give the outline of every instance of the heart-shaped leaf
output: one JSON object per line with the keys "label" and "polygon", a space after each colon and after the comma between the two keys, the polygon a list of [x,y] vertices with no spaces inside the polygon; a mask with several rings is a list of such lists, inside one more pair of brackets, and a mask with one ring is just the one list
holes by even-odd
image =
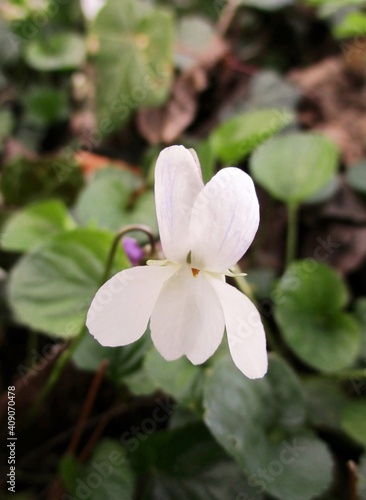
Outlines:
{"label": "heart-shaped leaf", "polygon": [[[10,303],[17,319],[22,323],[34,329],[59,337],[71,337],[77,335],[84,324],[86,313],[93,297],[100,285],[109,253],[114,237],[112,233],[99,230],[87,229],[76,229],[76,230],[58,233],[42,245],[37,247],[31,252],[19,260],[10,273],[9,286],[9,295]],[[129,266],[121,247],[116,253],[112,273],[113,274]]]}
{"label": "heart-shaped leaf", "polygon": [[128,216],[128,208],[134,191],[142,188],[142,182],[141,178],[131,172],[122,170],[115,168],[105,168],[96,173],[96,174],[90,182],[80,193],[75,207],[75,211],[78,221],[83,225],[88,225],[93,224],[98,227],[116,231],[120,229],[124,225],[129,223]]}
{"label": "heart-shaped leaf", "polygon": [[216,365],[205,389],[205,421],[214,436],[230,455],[241,465],[248,476],[248,483],[260,492],[265,491],[271,495],[282,500],[291,500],[298,498],[309,500],[318,496],[326,490],[331,483],[332,460],[328,450],[324,443],[305,427],[305,407],[300,385],[295,375],[285,363],[277,358],[271,358],[267,375],[262,379],[253,381],[245,378],[229,360],[224,359]]}
{"label": "heart-shaped leaf", "polygon": [[57,71],[70,70],[78,67],[84,62],[85,56],[85,48],[84,39],[76,33],[66,32],[68,33],[58,33],[42,38],[36,38],[26,44],[25,55],[26,62],[34,69],[40,71]]}
{"label": "heart-shaped leaf", "polygon": [[359,351],[361,339],[360,329],[354,318],[343,311],[348,299],[347,290],[342,280],[333,269],[327,265],[308,259],[291,264],[282,277],[274,293],[273,298],[275,306],[275,316],[285,340],[289,347],[295,352],[298,357],[310,366],[324,372],[331,372],[343,369],[351,364],[356,358]]}
{"label": "heart-shaped leaf", "polygon": [[82,468],[78,468],[80,473],[75,477],[75,470],[76,464],[71,464],[69,468],[63,467],[63,479],[68,488],[68,492],[74,496],[63,495],[64,498],[84,498],[90,500],[99,500],[102,498],[124,500],[132,500],[135,496],[135,478],[127,459],[125,448],[119,442],[109,439],[105,439],[98,443],[88,463]]}
{"label": "heart-shaped leaf", "polygon": [[146,357],[144,368],[147,374],[156,385],[158,387],[182,403],[187,404],[194,408],[195,393],[200,386],[200,381],[202,374],[202,370],[198,367],[193,365],[185,358],[181,358],[177,360],[168,362],[160,355],[156,349],[152,349]]}
{"label": "heart-shaped leaf", "polygon": [[251,173],[256,181],[274,197],[287,203],[298,204],[313,196],[329,182],[335,173],[338,165],[338,154],[335,145],[329,140],[322,136],[308,133],[297,133],[274,138],[264,144],[256,150],[251,159],[250,166]]}
{"label": "heart-shaped leaf", "polygon": [[147,350],[151,346],[150,333],[148,330],[138,341],[126,346],[118,347],[104,347],[89,334],[84,336],[73,355],[73,359],[78,368],[90,371],[97,371],[102,361],[106,358],[109,362],[106,372],[107,376],[116,384],[121,384],[128,375],[132,374],[141,367],[144,356]]}
{"label": "heart-shaped leaf", "polygon": [[[141,441],[141,445],[133,456],[134,465],[142,472],[150,474],[146,495],[151,500],[173,499],[182,500],[200,500],[206,498],[214,500],[229,499],[243,499],[260,500],[263,496],[250,486],[240,466],[226,456],[224,452],[201,423],[185,426],[181,428],[156,432],[145,441]],[[157,414],[163,418],[161,409]]]}
{"label": "heart-shaped leaf", "polygon": [[260,109],[239,114],[226,121],[217,127],[211,136],[210,140],[214,154],[225,164],[233,164],[244,158],[267,139],[281,130],[286,126],[293,121],[293,115],[286,111],[282,111],[275,109]]}
{"label": "heart-shaped leaf", "polygon": [[[114,168],[107,168],[98,172],[88,185],[80,194],[75,207],[75,211],[78,221],[83,225],[95,225],[95,226],[116,231],[120,230],[124,226],[130,224],[143,224],[148,226],[157,235],[157,224],[155,212],[155,205],[154,196],[152,191],[147,191],[140,194],[137,197],[133,195],[137,190],[141,189],[143,185],[142,179],[138,176],[130,172],[121,170]],[[134,232],[128,235],[133,236],[140,242],[147,238],[139,232]]]}
{"label": "heart-shaped leaf", "polygon": [[32,204],[13,215],[6,223],[3,228],[1,238],[1,247],[10,251],[17,251],[21,252],[30,250],[34,247],[42,243],[48,238],[61,231],[75,228],[75,222],[69,214],[64,204],[58,200],[51,200],[49,201],[43,201]]}
{"label": "heart-shaped leaf", "polygon": [[147,4],[143,5],[133,0],[108,0],[99,12],[92,28],[92,34],[98,41],[99,48],[96,61],[97,87],[97,113],[100,120],[107,120],[110,125],[115,128],[122,125],[128,118],[133,110],[142,106],[157,106],[163,103],[168,96],[172,79],[173,20],[169,11],[161,8],[148,9]]}

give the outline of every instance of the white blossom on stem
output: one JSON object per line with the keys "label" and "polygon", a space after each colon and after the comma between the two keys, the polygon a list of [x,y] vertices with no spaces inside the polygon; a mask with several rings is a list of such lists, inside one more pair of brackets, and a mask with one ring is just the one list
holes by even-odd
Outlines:
{"label": "white blossom on stem", "polygon": [[124,270],[113,277],[99,289],[90,307],[87,318],[87,325],[91,334],[104,346],[120,346],[129,344],[139,339],[145,331],[150,320],[151,335],[155,347],[166,360],[174,360],[184,355],[194,364],[201,364],[214,354],[220,343],[226,326],[229,346],[234,363],[249,378],[263,377],[267,370],[267,358],[265,332],[257,309],[243,293],[225,282],[225,276],[247,250],[253,240],[259,224],[259,207],[254,185],[250,177],[239,169],[231,167],[222,169],[205,185],[202,180],[201,170],[196,154],[182,146],[172,146],[163,150],[158,157],[155,170],[155,202],[161,242],[166,261],[150,261],[147,265]]}

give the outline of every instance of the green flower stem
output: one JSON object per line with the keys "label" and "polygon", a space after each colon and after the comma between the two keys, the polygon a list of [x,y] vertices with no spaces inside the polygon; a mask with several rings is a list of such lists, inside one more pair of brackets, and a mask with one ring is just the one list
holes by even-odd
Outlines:
{"label": "green flower stem", "polygon": [[150,250],[150,259],[154,256],[156,248],[155,243],[155,239],[153,234],[149,227],[144,225],[137,224],[135,225],[128,225],[123,228],[115,237],[109,253],[104,272],[100,285],[101,286],[108,280],[111,272],[115,255],[120,243],[121,238],[126,234],[133,231],[140,231],[145,233],[149,238],[151,247]]}
{"label": "green flower stem", "polygon": [[[61,354],[58,358],[47,382],[41,391],[31,411],[31,416],[34,416],[38,411],[43,402],[57,383],[66,365],[69,361],[86,333],[87,329],[85,325],[83,325],[79,333],[72,340],[69,345]],[[133,231],[143,231],[149,238],[151,247],[150,250],[150,257],[154,256],[155,252],[155,239],[153,234],[148,226],[140,225],[127,225],[118,233],[117,233],[114,239],[107,259],[100,285],[101,286],[109,279],[113,264],[116,252],[118,250],[121,238],[127,233]]]}
{"label": "green flower stem", "polygon": [[58,358],[50,375],[46,383],[43,387],[31,411],[30,416],[32,417],[36,415],[40,407],[60,378],[64,368],[71,358],[81,341],[86,331],[86,328],[83,324],[83,326],[79,333],[73,339],[70,343],[68,347],[62,352]]}
{"label": "green flower stem", "polygon": [[297,250],[298,228],[298,205],[293,203],[288,203],[287,207],[288,213],[287,243],[286,254],[286,264],[287,266],[295,259]]}
{"label": "green flower stem", "polygon": [[234,274],[238,275],[234,277],[234,279],[238,287],[248,298],[255,303],[256,301],[255,297],[254,296],[252,288],[247,281],[244,276],[240,276],[241,270],[238,265],[234,265],[232,269],[233,274]]}

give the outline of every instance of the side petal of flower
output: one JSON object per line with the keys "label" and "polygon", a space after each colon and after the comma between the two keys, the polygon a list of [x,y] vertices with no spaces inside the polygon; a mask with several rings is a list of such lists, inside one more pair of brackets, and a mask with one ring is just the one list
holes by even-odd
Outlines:
{"label": "side petal of flower", "polygon": [[165,284],[154,308],[150,323],[152,339],[157,349],[166,360],[174,360],[185,354],[193,364],[200,364],[204,362],[214,353],[221,342],[224,330],[224,318],[222,308],[216,295],[203,273],[198,274],[194,279],[189,268],[172,276]]}
{"label": "side petal of flower", "polygon": [[201,176],[200,170],[191,152],[182,146],[172,146],[163,150],[158,157],[155,169],[155,200],[157,217],[161,242],[166,258],[171,261],[181,263],[185,262],[190,249],[187,235],[192,208],[194,202],[204,185]]}
{"label": "side petal of flower", "polygon": [[250,246],[258,227],[259,221],[259,204],[252,179],[239,169],[230,167],[221,170],[208,182],[197,198],[193,207],[189,230],[192,254],[192,267],[203,268],[213,272],[223,273],[237,262]]}
{"label": "side petal of flower", "polygon": [[110,279],[97,292],[88,311],[86,324],[91,334],[104,346],[119,346],[126,345],[135,341],[142,336],[145,331],[154,306],[158,296],[164,284],[177,270],[178,266],[171,265],[163,267],[157,267],[141,266],[122,271]]}
{"label": "side petal of flower", "polygon": [[230,353],[236,366],[249,378],[253,379],[263,377],[267,370],[268,358],[266,348],[266,340],[264,330],[259,313],[255,306],[246,296],[230,285],[211,277],[210,282],[217,294],[222,306],[224,313]]}

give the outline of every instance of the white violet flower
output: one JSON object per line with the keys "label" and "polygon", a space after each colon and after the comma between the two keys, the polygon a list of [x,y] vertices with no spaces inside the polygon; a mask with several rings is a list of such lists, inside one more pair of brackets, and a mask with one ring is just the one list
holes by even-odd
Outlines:
{"label": "white violet flower", "polygon": [[226,326],[231,355],[236,366],[249,378],[263,377],[267,370],[267,359],[265,335],[258,311],[249,299],[237,289],[225,282],[225,276],[247,250],[253,240],[259,224],[259,207],[254,185],[250,177],[238,168],[231,167],[220,170],[207,184],[203,184],[200,166],[195,152],[180,146],[172,146],[163,150],[158,157],[155,170],[155,203],[162,248],[167,261],[150,261],[146,265],[124,270],[113,277],[98,290],[88,311],[87,325],[91,334],[104,346],[120,346],[129,344],[139,339],[145,331],[150,320],[151,337],[156,348],[166,360],[174,360],[184,355],[194,364],[201,364],[214,354],[220,343]]}

